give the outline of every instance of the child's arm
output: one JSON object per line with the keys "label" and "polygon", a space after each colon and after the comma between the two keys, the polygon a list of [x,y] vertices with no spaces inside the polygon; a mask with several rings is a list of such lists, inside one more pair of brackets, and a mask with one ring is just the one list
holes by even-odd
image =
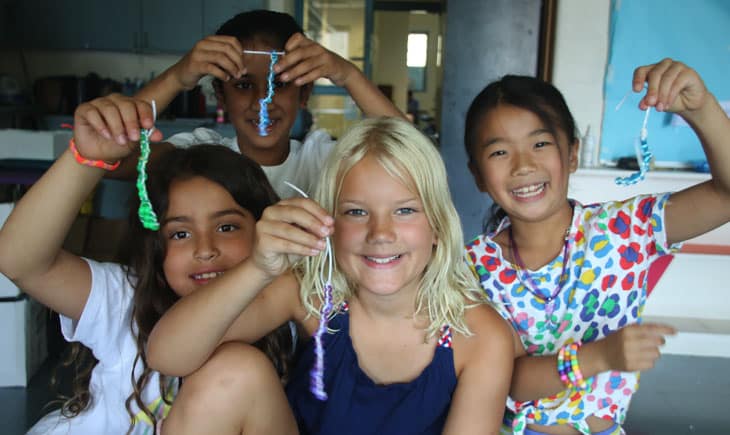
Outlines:
{"label": "child's arm", "polygon": [[277,63],[274,68],[275,72],[280,75],[280,79],[285,82],[293,82],[298,86],[307,85],[322,77],[326,77],[336,85],[345,88],[362,111],[367,117],[388,116],[405,118],[405,116],[354,64],[327,49],[298,32],[288,40],[285,46],[286,54]]}
{"label": "child's arm", "polygon": [[[61,249],[64,240],[82,204],[105,172],[103,169],[82,165],[76,161],[71,151],[67,149],[18,203],[0,232],[0,271],[16,283],[18,287],[53,310],[72,319],[79,319],[86,302],[91,286],[91,275],[88,265],[80,258]],[[97,132],[107,113],[122,111],[129,125],[152,127],[152,114],[150,106],[140,100],[130,106],[120,107],[112,105],[97,107],[94,101],[79,106],[75,112],[74,140],[80,155],[92,160],[116,161],[129,154],[131,147],[128,143],[119,144],[114,142],[110,131],[101,134]]]}
{"label": "child's arm", "polygon": [[453,397],[443,434],[498,434],[501,427],[513,364],[513,345],[511,337],[510,327],[494,310],[487,306],[473,307],[467,311],[467,322],[474,335],[470,337],[458,336],[454,337],[454,358],[457,369],[458,382]]}
{"label": "child's arm", "polygon": [[700,77],[694,70],[679,62],[667,58],[656,64],[639,67],[634,71],[633,88],[638,92],[643,88],[644,82],[648,84],[647,93],[640,103],[641,110],[652,107],[659,111],[676,112],[687,121],[699,137],[706,155],[712,174],[712,179],[672,195],[665,209],[665,217],[667,240],[670,244],[683,241],[702,234],[730,221],[730,121],[714,96],[709,93]]}
{"label": "child's arm", "polygon": [[[653,323],[629,325],[597,341],[583,344],[578,353],[578,360],[581,373],[586,378],[611,370],[632,372],[651,369],[660,355],[660,346],[664,344],[666,335],[672,335],[677,332],[670,326]],[[520,345],[515,361],[510,393],[513,400],[524,402],[549,397],[566,389],[565,385],[558,375],[556,355],[538,356],[529,356]]]}
{"label": "child's arm", "polygon": [[147,358],[149,366],[167,375],[186,376],[201,367],[219,345],[227,341],[241,341],[253,343],[288,320],[302,321],[306,316],[299,294],[299,283],[291,273],[286,273],[289,266],[288,255],[310,256],[319,254],[324,247],[322,237],[331,233],[332,218],[312,200],[294,197],[266,209],[261,219],[257,222],[255,247],[252,256],[209,284],[182,298],[158,321],[149,338]]}
{"label": "child's arm", "polygon": [[192,49],[175,64],[153,79],[137,93],[136,97],[149,102],[155,100],[158,111],[162,112],[181,91],[193,89],[204,75],[211,75],[223,81],[227,81],[233,77],[240,78],[245,72],[242,55],[243,49],[237,38],[232,36],[212,35],[198,41]]}

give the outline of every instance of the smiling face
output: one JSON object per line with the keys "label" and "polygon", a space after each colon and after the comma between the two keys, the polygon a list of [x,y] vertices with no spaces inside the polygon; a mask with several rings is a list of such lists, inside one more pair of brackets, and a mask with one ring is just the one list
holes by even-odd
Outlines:
{"label": "smiling face", "polygon": [[548,220],[571,208],[566,200],[569,176],[577,167],[577,144],[569,145],[567,135],[561,131],[554,135],[536,114],[530,111],[511,105],[500,105],[486,113],[479,122],[473,150],[474,160],[470,167],[478,187],[503,208],[513,222],[519,221],[534,222]]}
{"label": "smiling face", "polygon": [[231,195],[220,185],[200,176],[188,179],[172,181],[169,192],[169,207],[162,223],[160,233],[164,239],[166,255],[163,264],[164,274],[171,288],[181,297],[195,290],[239,263],[250,255],[255,233],[255,219],[251,213],[237,204]]}
{"label": "smiling face", "polygon": [[[268,90],[268,76],[271,59],[269,55],[255,54],[242,54],[247,73],[239,79],[233,78],[217,87],[217,98],[226,112],[236,131],[240,151],[262,165],[274,165],[282,163],[289,154],[289,135],[299,108],[305,108],[312,86],[299,87],[291,83],[283,83],[275,76],[273,101],[268,105],[268,112],[271,123],[267,130],[267,136],[261,136],[258,130],[260,101],[266,97]],[[254,40],[241,42],[245,50],[270,51],[275,49],[269,44],[254,38]]]}
{"label": "smiling face", "polygon": [[338,265],[351,282],[355,283],[358,293],[368,292],[380,296],[392,295],[400,292],[415,297],[420,279],[431,257],[436,238],[425,213],[422,201],[414,191],[385,170],[375,157],[368,154],[350,169],[344,178],[340,194],[336,204],[334,243]]}

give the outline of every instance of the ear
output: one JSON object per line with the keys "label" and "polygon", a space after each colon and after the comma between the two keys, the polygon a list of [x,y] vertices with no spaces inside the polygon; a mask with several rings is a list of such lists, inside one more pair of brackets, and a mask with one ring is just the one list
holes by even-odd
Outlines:
{"label": "ear", "polygon": [[570,173],[574,173],[578,167],[579,154],[580,148],[580,140],[575,139],[571,145],[569,151],[569,169]]}
{"label": "ear", "polygon": [[480,171],[477,165],[470,161],[468,164],[468,167],[474,179],[476,185],[480,191],[486,193],[486,191],[482,179]]}
{"label": "ear", "polygon": [[307,108],[308,100],[312,93],[314,84],[313,83],[309,83],[300,87],[300,108],[304,109]]}

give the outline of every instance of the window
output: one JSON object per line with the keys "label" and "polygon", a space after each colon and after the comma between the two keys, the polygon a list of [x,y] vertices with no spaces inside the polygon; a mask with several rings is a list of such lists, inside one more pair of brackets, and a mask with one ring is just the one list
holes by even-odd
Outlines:
{"label": "window", "polygon": [[426,72],[428,45],[428,34],[421,32],[408,33],[407,50],[407,66],[409,78],[409,90],[421,92],[426,91]]}

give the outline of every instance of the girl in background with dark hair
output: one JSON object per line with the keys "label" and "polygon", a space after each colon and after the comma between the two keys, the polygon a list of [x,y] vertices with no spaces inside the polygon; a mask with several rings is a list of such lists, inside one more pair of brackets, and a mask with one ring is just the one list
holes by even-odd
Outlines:
{"label": "girl in background with dark hair", "polygon": [[[0,232],[0,271],[31,296],[60,314],[62,331],[67,340],[81,343],[90,349],[98,362],[80,383],[82,387],[61,409],[46,416],[30,430],[30,434],[153,433],[158,422],[167,415],[180,384],[178,378],[164,376],[148,367],[146,357],[147,339],[157,320],[179,299],[218,277],[250,255],[256,223],[265,208],[278,200],[260,167],[248,158],[221,146],[213,145],[174,150],[164,155],[150,174],[147,186],[151,202],[162,223],[159,231],[145,231],[135,214],[131,216],[127,250],[129,264],[100,263],[62,251],[61,246],[82,203],[113,162],[127,156],[134,147],[129,144],[121,146],[97,133],[91,126],[100,114],[90,102],[78,107],[75,114],[74,138],[69,151],[65,152],[19,202]],[[257,371],[278,380],[274,366],[284,375],[292,347],[288,325],[284,325],[258,343],[275,364],[261,358],[264,368]],[[141,126],[152,127],[151,107],[140,100],[135,107]]]}
{"label": "girl in background with dark hair", "polygon": [[482,234],[466,245],[468,256],[486,294],[512,324],[516,357],[507,414],[510,428],[516,434],[620,434],[631,399],[638,386],[639,372],[652,368],[667,334],[674,334],[673,327],[640,322],[647,297],[647,272],[652,261],[677,249],[678,243],[709,231],[730,221],[730,121],[696,72],[680,62],[665,60],[635,69],[632,86],[635,92],[648,88],[638,107],[678,113],[690,124],[699,137],[712,170],[712,179],[678,192],[641,195],[621,201],[584,205],[568,197],[569,175],[577,169],[578,142],[574,120],[561,93],[554,86],[532,77],[508,76],[487,86],[473,101],[466,117],[465,140],[470,168],[478,187],[495,201],[499,210]]}

